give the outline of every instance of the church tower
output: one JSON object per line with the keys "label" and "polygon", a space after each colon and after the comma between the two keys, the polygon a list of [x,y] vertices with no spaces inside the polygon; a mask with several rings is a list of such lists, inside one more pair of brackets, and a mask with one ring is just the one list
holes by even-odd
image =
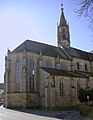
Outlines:
{"label": "church tower", "polygon": [[69,25],[68,25],[64,15],[63,7],[63,3],[62,5],[61,14],[59,26],[58,24],[57,29],[57,37],[58,47],[64,47],[69,48],[70,46],[70,40],[69,29]]}

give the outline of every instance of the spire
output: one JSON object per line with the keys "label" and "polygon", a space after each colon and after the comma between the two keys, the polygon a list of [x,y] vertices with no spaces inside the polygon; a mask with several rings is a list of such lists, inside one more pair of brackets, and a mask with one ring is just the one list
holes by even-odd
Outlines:
{"label": "spire", "polygon": [[70,37],[69,30],[69,26],[66,21],[64,14],[63,4],[61,4],[62,8],[61,9],[61,13],[60,22],[58,26],[57,25],[58,31],[57,30],[58,43],[58,47],[64,47],[69,48],[70,46]]}
{"label": "spire", "polygon": [[62,8],[61,9],[62,13],[61,11],[60,24],[61,25],[66,25],[66,22],[64,14],[63,4],[61,4]]}

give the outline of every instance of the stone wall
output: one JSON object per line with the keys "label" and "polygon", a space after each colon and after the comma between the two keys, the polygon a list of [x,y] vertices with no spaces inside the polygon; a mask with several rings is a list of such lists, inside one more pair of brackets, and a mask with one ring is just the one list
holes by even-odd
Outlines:
{"label": "stone wall", "polygon": [[[59,76],[55,76],[55,86],[53,87],[51,86],[52,76],[48,73],[41,69],[40,72],[40,94],[41,102],[41,106],[46,107],[47,105],[47,107],[51,106],[49,107],[54,106],[52,107],[56,106],[54,107],[70,106],[74,105],[79,104],[78,95],[78,89],[82,88],[86,88],[87,86],[86,87],[86,82],[87,78],[79,78],[73,77]],[[60,95],[60,82],[63,82],[63,94]],[[80,88],[78,88],[78,83],[79,85]],[[47,100],[47,104],[46,102]],[[55,100],[55,104],[54,102]]]}
{"label": "stone wall", "polygon": [[77,70],[77,63],[79,63],[79,70],[81,71],[85,71],[85,63],[87,66],[87,71],[90,72],[91,72],[91,65],[90,61],[85,60],[77,58],[73,58],[74,70]]}
{"label": "stone wall", "polygon": [[27,101],[26,103],[27,103],[26,107],[29,108],[36,108],[40,106],[39,99],[39,93],[27,93],[27,97],[26,95],[27,99],[26,97]]}
{"label": "stone wall", "polygon": [[[72,64],[73,66],[73,70],[77,70],[77,63],[79,63],[81,72],[82,71],[85,71],[85,64],[87,64],[87,68],[90,73],[91,69],[91,64],[93,67],[93,63],[89,63],[91,62],[86,60],[75,58],[74,57],[72,61],[53,57],[47,56],[41,54],[37,54],[29,52],[24,51],[21,53],[9,53],[8,58],[8,59],[6,62],[6,66],[5,71],[6,69],[5,76],[5,106],[8,107],[32,107],[41,105],[39,106],[43,107],[53,107],[58,106],[56,107],[63,106],[67,106],[78,103],[77,90],[77,83],[79,80],[80,86],[80,87],[85,88],[86,88],[86,83],[87,79],[85,78],[75,78],[60,76],[56,76],[55,74],[55,86],[53,86],[51,85],[53,80],[51,75],[40,68],[41,67],[46,67],[46,62],[48,62],[52,63],[52,68],[56,68],[60,69],[61,68],[61,64],[63,64],[65,65],[67,69],[65,70],[72,70]],[[30,91],[30,68],[30,59],[32,59],[33,57],[34,63],[34,92]],[[20,84],[19,93],[17,93],[16,88],[16,60],[19,59],[20,59]],[[60,87],[59,87],[61,80],[63,83],[63,91],[64,91],[63,95],[60,95]],[[91,76],[88,83],[91,88],[93,87],[93,79]],[[25,68],[25,77],[23,74],[23,68]]]}
{"label": "stone wall", "polygon": [[9,93],[5,94],[5,107],[8,108],[26,108],[26,93]]}
{"label": "stone wall", "polygon": [[[57,76],[55,78],[55,94],[56,98],[55,99],[55,103],[56,107],[66,106],[70,105],[71,101],[71,86],[70,88],[71,84],[71,81],[69,77]],[[63,83],[63,93],[64,94],[60,95],[60,84],[61,80]]]}
{"label": "stone wall", "polygon": [[5,107],[8,108],[29,108],[38,107],[39,105],[39,94],[37,93],[7,93],[9,94],[5,94]]}

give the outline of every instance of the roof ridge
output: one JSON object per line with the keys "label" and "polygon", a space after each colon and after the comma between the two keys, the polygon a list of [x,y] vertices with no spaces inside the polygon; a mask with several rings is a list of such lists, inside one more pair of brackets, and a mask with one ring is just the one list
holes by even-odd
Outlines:
{"label": "roof ridge", "polygon": [[48,46],[58,48],[57,46],[50,45],[45,43],[39,42],[32,40],[27,39],[17,47],[11,52],[13,52],[22,45],[24,44],[25,48],[27,47],[27,43],[30,42],[32,42],[45,45]]}
{"label": "roof ridge", "polygon": [[26,41],[35,42],[36,43],[45,45],[58,48],[58,47],[54,45],[50,45],[46,43],[40,42],[39,42],[32,40],[27,39]]}

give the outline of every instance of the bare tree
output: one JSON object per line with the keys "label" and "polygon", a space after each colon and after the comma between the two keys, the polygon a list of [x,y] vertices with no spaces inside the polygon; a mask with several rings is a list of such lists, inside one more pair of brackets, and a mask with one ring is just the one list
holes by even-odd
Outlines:
{"label": "bare tree", "polygon": [[79,5],[79,9],[76,10],[76,14],[77,13],[79,17],[84,17],[84,20],[86,18],[89,22],[89,27],[93,29],[93,0],[80,0],[78,4]]}

